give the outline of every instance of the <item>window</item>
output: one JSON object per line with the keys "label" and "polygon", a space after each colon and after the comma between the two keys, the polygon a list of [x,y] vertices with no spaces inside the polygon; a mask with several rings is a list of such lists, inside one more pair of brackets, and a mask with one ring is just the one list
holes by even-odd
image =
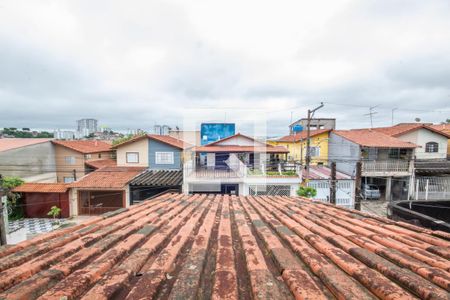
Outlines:
{"label": "window", "polygon": [[126,152],[126,162],[129,163],[139,163],[139,153],[137,152]]}
{"label": "window", "polygon": [[434,142],[428,142],[427,144],[426,142],[425,152],[430,153],[434,153],[438,152],[438,143]]}
{"label": "window", "polygon": [[74,182],[74,178],[72,177],[65,177],[63,178],[64,182],[65,183],[69,183]]}
{"label": "window", "polygon": [[76,162],[76,158],[73,156],[66,156],[65,159],[65,163],[67,164],[74,165]]}
{"label": "window", "polygon": [[319,157],[320,155],[320,147],[314,146],[312,147],[310,147],[310,156],[313,157]]}
{"label": "window", "polygon": [[174,164],[174,153],[172,152],[156,152],[155,155],[156,155],[155,160],[155,164]]}
{"label": "window", "polygon": [[85,157],[87,159],[91,159],[91,154],[86,154]]}
{"label": "window", "polygon": [[98,155],[98,158],[101,158],[102,156],[100,152]]}

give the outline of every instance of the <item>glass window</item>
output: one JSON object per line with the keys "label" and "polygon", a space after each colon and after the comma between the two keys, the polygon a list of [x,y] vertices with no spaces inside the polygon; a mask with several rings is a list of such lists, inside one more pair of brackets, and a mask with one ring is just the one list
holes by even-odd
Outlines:
{"label": "glass window", "polygon": [[428,142],[427,144],[426,142],[425,152],[431,153],[435,153],[438,152],[438,143],[434,142]]}
{"label": "glass window", "polygon": [[172,152],[156,152],[155,163],[158,164],[173,164],[174,162],[174,153]]}
{"label": "glass window", "polygon": [[74,182],[74,178],[72,177],[64,177],[63,180],[64,178],[64,183],[69,183]]}
{"label": "glass window", "polygon": [[67,164],[74,165],[76,162],[76,158],[73,156],[66,156],[65,159],[65,163]]}
{"label": "glass window", "polygon": [[313,147],[310,147],[310,153],[311,157],[319,157],[320,155],[320,147],[315,146],[311,146]]}
{"label": "glass window", "polygon": [[127,152],[126,155],[126,162],[129,163],[139,163],[139,153],[137,152]]}

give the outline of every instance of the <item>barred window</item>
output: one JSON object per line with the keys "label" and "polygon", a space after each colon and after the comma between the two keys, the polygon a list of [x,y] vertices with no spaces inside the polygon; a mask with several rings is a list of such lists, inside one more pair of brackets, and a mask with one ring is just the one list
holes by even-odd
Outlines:
{"label": "barred window", "polygon": [[426,142],[425,152],[430,153],[434,153],[438,152],[438,147],[439,147],[438,143],[434,142],[428,142],[427,144]]}

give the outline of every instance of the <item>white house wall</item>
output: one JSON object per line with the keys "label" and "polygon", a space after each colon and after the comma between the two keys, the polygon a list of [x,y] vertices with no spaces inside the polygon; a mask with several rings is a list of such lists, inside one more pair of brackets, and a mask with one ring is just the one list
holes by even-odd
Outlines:
{"label": "white house wall", "polygon": [[[411,142],[420,146],[416,149],[415,154],[417,159],[446,159],[447,155],[447,146],[448,140],[446,137],[436,133],[427,129],[419,129],[414,131],[404,134],[399,137],[398,138],[404,141]],[[425,152],[427,142],[435,142],[439,144],[438,152],[434,153],[429,153]]]}
{"label": "white house wall", "polygon": [[214,145],[232,145],[247,146],[251,146],[260,145],[264,146],[264,144],[254,140],[248,138],[243,136],[235,136],[235,137],[228,139],[227,139],[216,144]]}

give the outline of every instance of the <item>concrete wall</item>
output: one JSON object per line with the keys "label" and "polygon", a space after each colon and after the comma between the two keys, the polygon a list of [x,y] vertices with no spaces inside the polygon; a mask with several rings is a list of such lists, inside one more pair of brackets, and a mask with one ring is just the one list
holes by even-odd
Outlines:
{"label": "concrete wall", "polygon": [[[149,150],[149,144],[148,139],[145,138],[120,146],[116,149],[117,165],[120,166],[128,166],[149,167],[149,154],[148,156]],[[126,158],[126,152],[139,152],[139,163],[127,163]]]}
{"label": "concrete wall", "polygon": [[[182,154],[182,150],[172,146],[155,140],[149,139],[148,153],[149,169],[182,169],[182,160],[181,158]],[[156,152],[174,152],[174,159],[173,164],[156,164]]]}
{"label": "concrete wall", "polygon": [[[356,163],[360,158],[360,147],[359,145],[331,132],[329,141],[328,152],[329,161],[331,162],[335,161],[337,171],[353,176],[355,175],[356,167]],[[343,162],[343,160],[347,162]]]}
{"label": "concrete wall", "polygon": [[0,152],[0,173],[4,176],[18,176],[28,182],[55,182],[57,177],[55,162],[55,150],[51,141],[27,146]]}
{"label": "concrete wall", "polygon": [[[415,153],[417,159],[446,159],[447,155],[447,150],[448,140],[446,137],[426,129],[419,129],[405,134],[399,137],[398,138],[404,141],[415,143],[419,146],[416,150]],[[438,152],[433,153],[429,153],[425,152],[427,142],[435,142],[439,144]]]}

